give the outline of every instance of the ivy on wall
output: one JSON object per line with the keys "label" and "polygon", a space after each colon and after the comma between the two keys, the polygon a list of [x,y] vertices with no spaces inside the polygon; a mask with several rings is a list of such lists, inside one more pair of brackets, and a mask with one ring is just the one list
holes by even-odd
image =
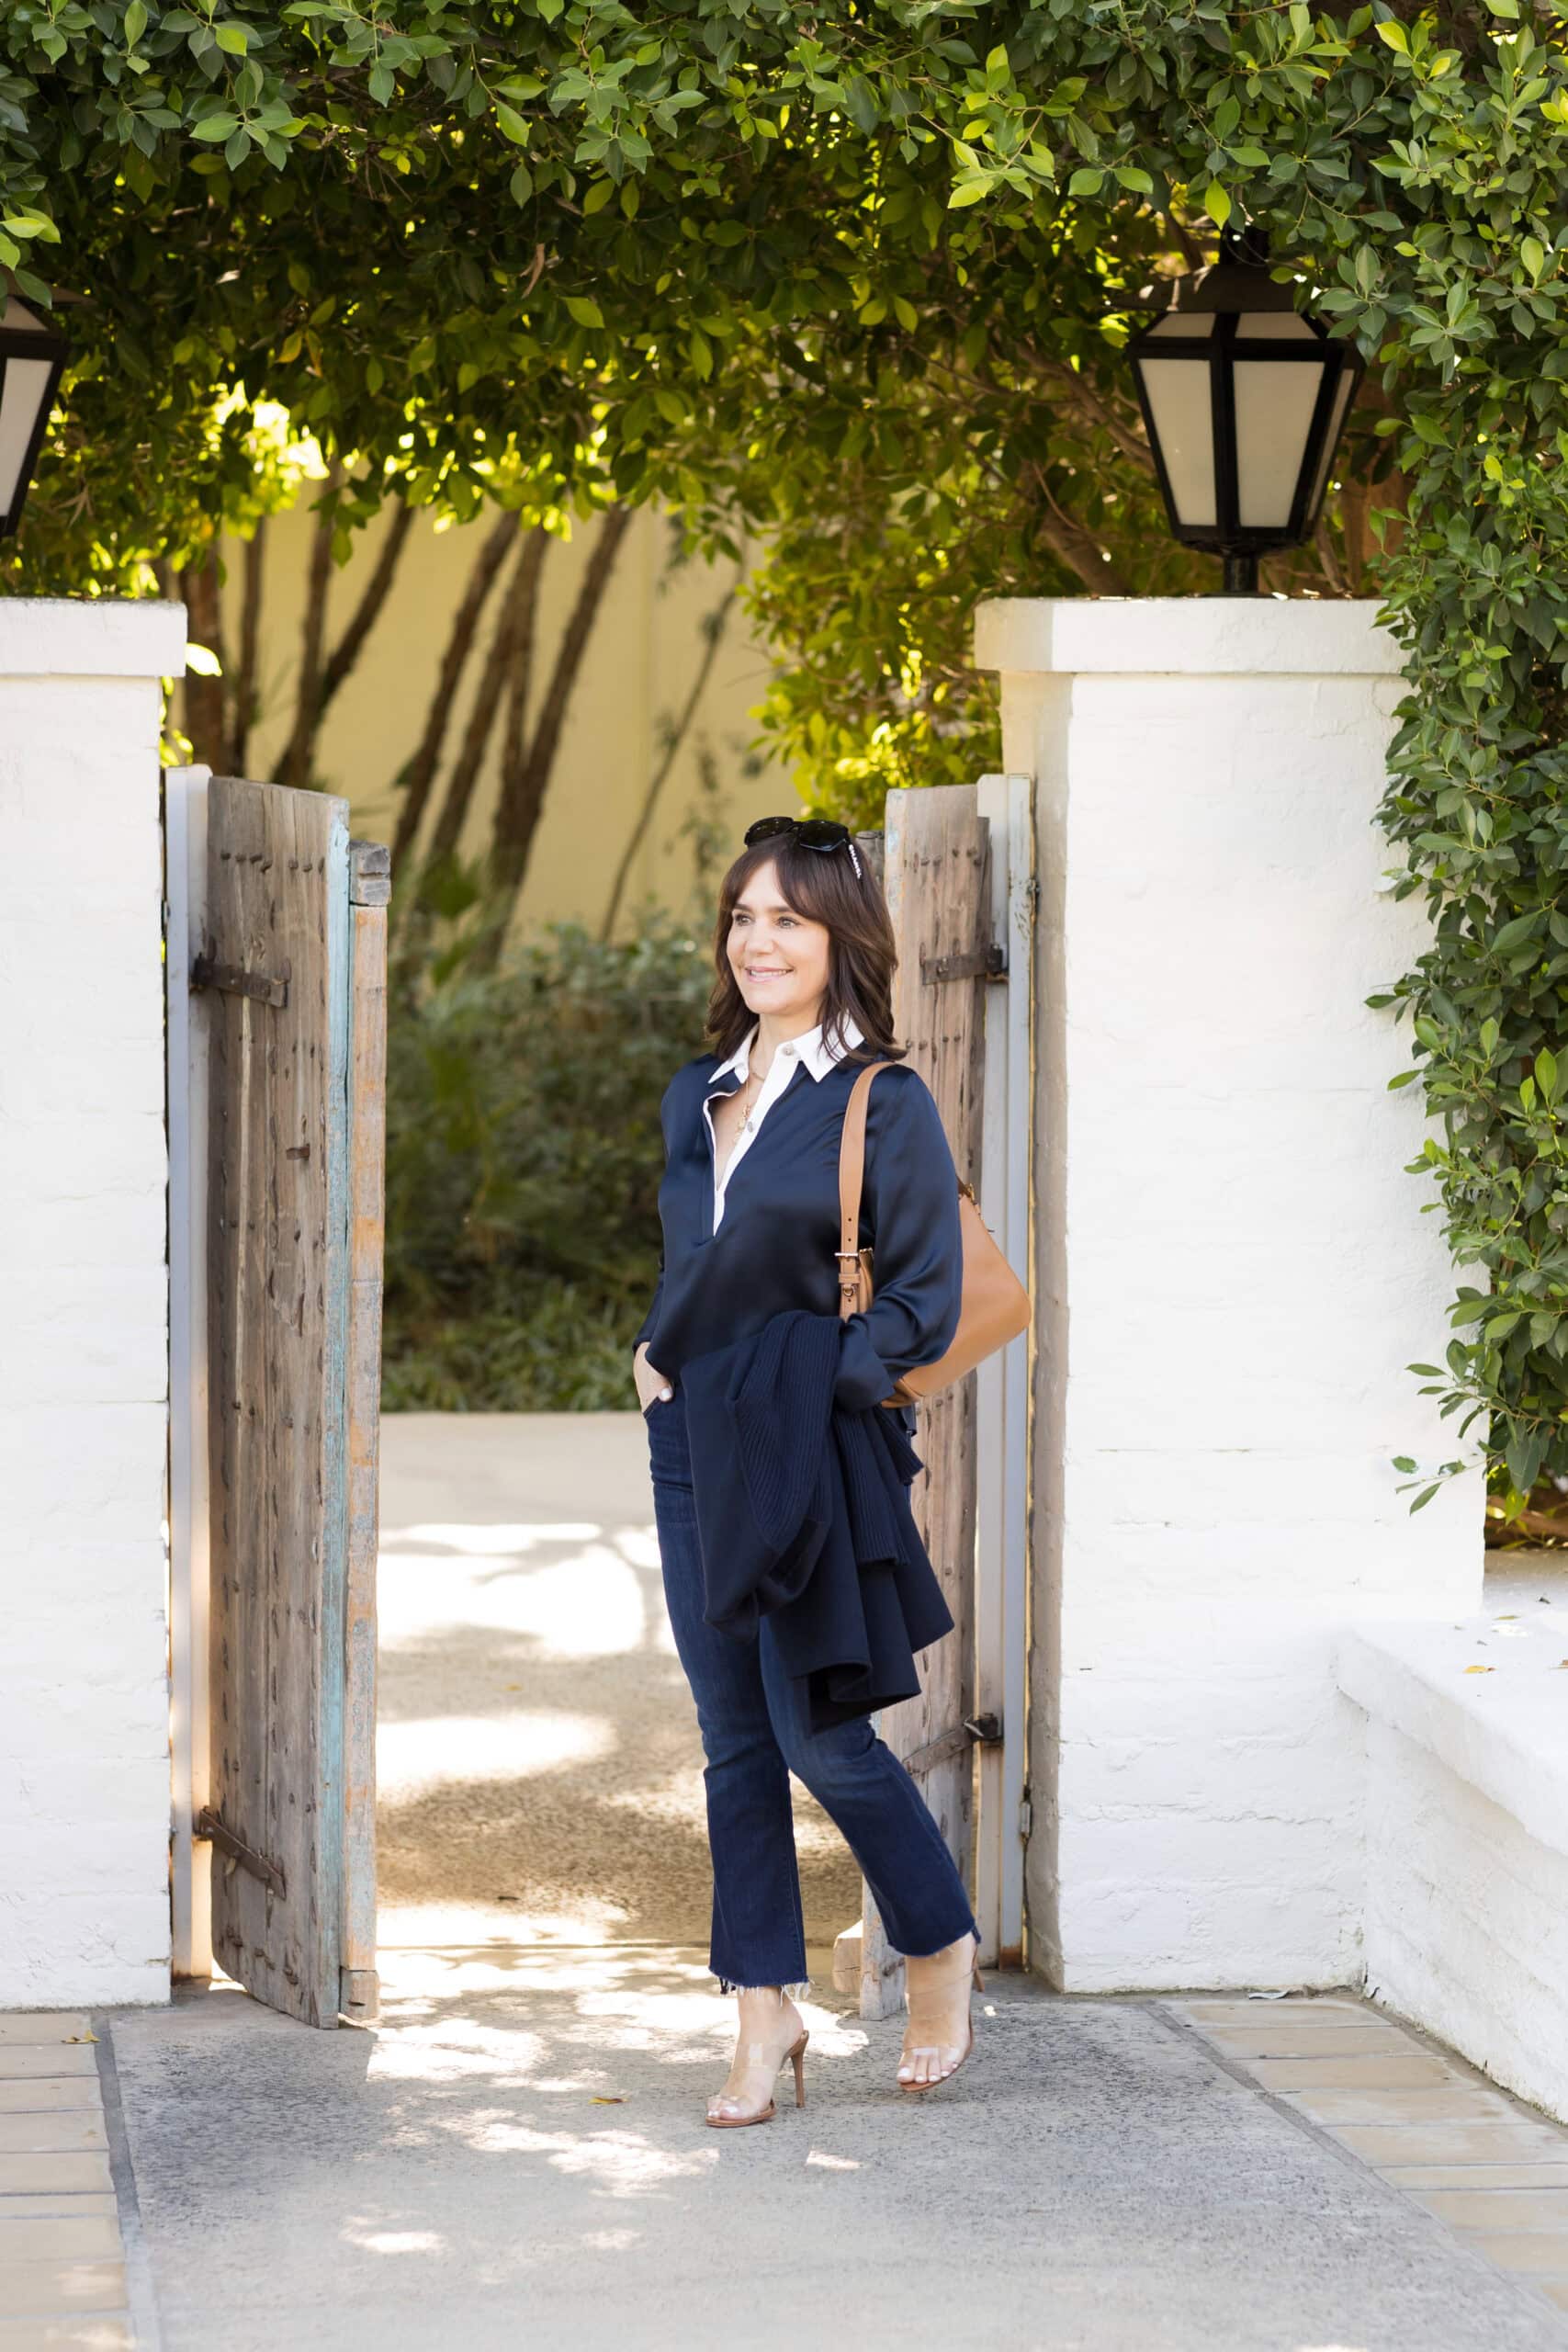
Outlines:
{"label": "ivy on wall", "polygon": [[663,499],[710,548],[756,532],[773,553],[753,594],[786,663],[770,714],[815,797],[848,805],[957,760],[983,711],[961,642],[977,593],[1194,587],[1203,573],[1165,540],[1119,355],[1145,288],[1207,257],[1216,229],[1247,219],[1369,360],[1369,383],[1331,522],[1272,585],[1384,594],[1409,678],[1382,817],[1400,860],[1393,888],[1427,894],[1433,944],[1385,999],[1412,1016],[1413,1068],[1438,1117],[1425,1158],[1463,1283],[1448,1363],[1430,1373],[1457,1424],[1489,1442],[1514,1493],[1568,1465],[1568,1208],[1559,1120],[1564,1092],[1563,693],[1568,62],[1558,0],[1328,9],[1193,0],[825,0],[807,13],[794,0],[548,0],[164,6],[152,0],[15,0],[0,16],[0,261],[39,300],[46,274],[86,295],[68,406],[5,586],[126,586],[192,558],[254,492],[243,437],[258,402],[275,402],[343,463],[342,541],[386,493],[471,514],[518,464],[551,500]]}

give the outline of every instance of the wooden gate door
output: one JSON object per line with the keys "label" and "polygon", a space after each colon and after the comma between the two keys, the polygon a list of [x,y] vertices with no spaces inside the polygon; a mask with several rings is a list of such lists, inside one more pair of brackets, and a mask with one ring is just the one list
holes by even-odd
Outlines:
{"label": "wooden gate door", "polygon": [[379,1375],[388,852],[349,840],[347,803],[321,794],[218,778],[208,788],[206,906],[191,986],[205,991],[209,1050],[207,1320],[210,1757],[195,1836],[212,1841],[211,1945],[217,1962],[264,2003],[320,2026],[376,2012],[374,1795],[377,1402]]}
{"label": "wooden gate door", "polygon": [[[899,957],[894,1001],[895,1030],[937,1101],[960,1176],[979,1189],[985,1056],[984,990],[1002,955],[993,944],[989,823],[979,812],[976,786],[935,786],[888,793],[882,867]],[[954,1620],[955,1632],[922,1655],[920,1695],[884,1713],[880,1734],[916,1779],[962,1871],[968,1875],[973,1826],[974,1746],[998,1727],[975,1713],[976,1378],[973,1374],[919,1408],[917,1447],[927,1472],[914,1488],[916,1516]],[[868,1889],[864,1894],[861,1944],[861,2012],[869,2018],[892,2013],[902,1998],[902,1959],[889,1951]]]}

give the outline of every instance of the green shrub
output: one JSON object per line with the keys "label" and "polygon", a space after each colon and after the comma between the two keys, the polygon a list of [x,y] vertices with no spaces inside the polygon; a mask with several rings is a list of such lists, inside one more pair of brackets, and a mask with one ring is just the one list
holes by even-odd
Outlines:
{"label": "green shrub", "polygon": [[630,1345],[656,1281],[659,1242],[657,1192],[663,1163],[658,1106],[671,1072],[698,1050],[712,968],[705,941],[668,915],[651,912],[630,944],[604,944],[571,923],[548,926],[488,972],[460,946],[434,955],[417,975],[399,974],[389,1027],[384,1404],[387,1409],[502,1410],[631,1408]]}

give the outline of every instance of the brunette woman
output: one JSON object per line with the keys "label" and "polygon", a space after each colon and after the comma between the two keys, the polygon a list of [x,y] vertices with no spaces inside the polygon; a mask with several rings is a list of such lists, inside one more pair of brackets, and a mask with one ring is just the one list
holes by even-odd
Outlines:
{"label": "brunette woman", "polygon": [[[663,1244],[659,1286],[636,1343],[635,1377],[648,1430],[665,1589],[678,1652],[694,1697],[704,1747],[714,1891],[711,1968],[739,2005],[737,2047],[728,2081],[708,2105],[708,2122],[726,2127],[769,2120],[775,2074],[792,2057],[799,2102],[806,2035],[794,1997],[807,1987],[789,1784],[792,1770],[840,1828],[872,1889],[891,1945],[906,1958],[909,2016],[897,2081],[905,2091],[926,2091],[955,2072],[973,2046],[969,1996],[979,1937],[961,1876],[912,1780],[863,1716],[820,1728],[801,1679],[785,1671],[767,1614],[749,1642],[707,1623],[682,1367],[793,1310],[838,1317],[839,1149],[846,1102],[860,1066],[903,1059],[892,1032],[893,933],[882,891],[841,824],[783,818],[755,823],[722,884],[707,1032],[713,1048],[675,1073],[661,1104],[667,1163],[660,1195]],[[835,1399],[850,1409],[894,1411],[910,1430],[913,1408],[882,1406],[900,1374],[942,1355],[958,1325],[962,1266],[955,1169],[936,1106],[920,1076],[906,1063],[880,1073],[869,1094],[861,1238],[874,1249],[874,1302],[840,1323]]]}

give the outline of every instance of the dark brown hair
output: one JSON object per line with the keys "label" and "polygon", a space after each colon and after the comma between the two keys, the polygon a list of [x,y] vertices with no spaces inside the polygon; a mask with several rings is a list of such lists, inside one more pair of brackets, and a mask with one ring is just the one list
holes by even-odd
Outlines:
{"label": "dark brown hair", "polygon": [[821,1015],[825,1043],[842,1045],[844,1023],[852,1019],[865,1039],[849,1059],[902,1059],[907,1049],[895,1041],[891,989],[898,956],[886,899],[863,848],[857,848],[859,876],[847,846],[826,852],[809,849],[786,835],[765,840],[742,852],[726,873],[721,886],[714,946],[716,980],[707,1009],[705,1035],[721,1060],[732,1054],[757,1021],[739,990],[726,950],[735,905],[755,873],[770,863],[776,866],[782,897],[795,913],[825,925],[830,934],[828,978]]}

